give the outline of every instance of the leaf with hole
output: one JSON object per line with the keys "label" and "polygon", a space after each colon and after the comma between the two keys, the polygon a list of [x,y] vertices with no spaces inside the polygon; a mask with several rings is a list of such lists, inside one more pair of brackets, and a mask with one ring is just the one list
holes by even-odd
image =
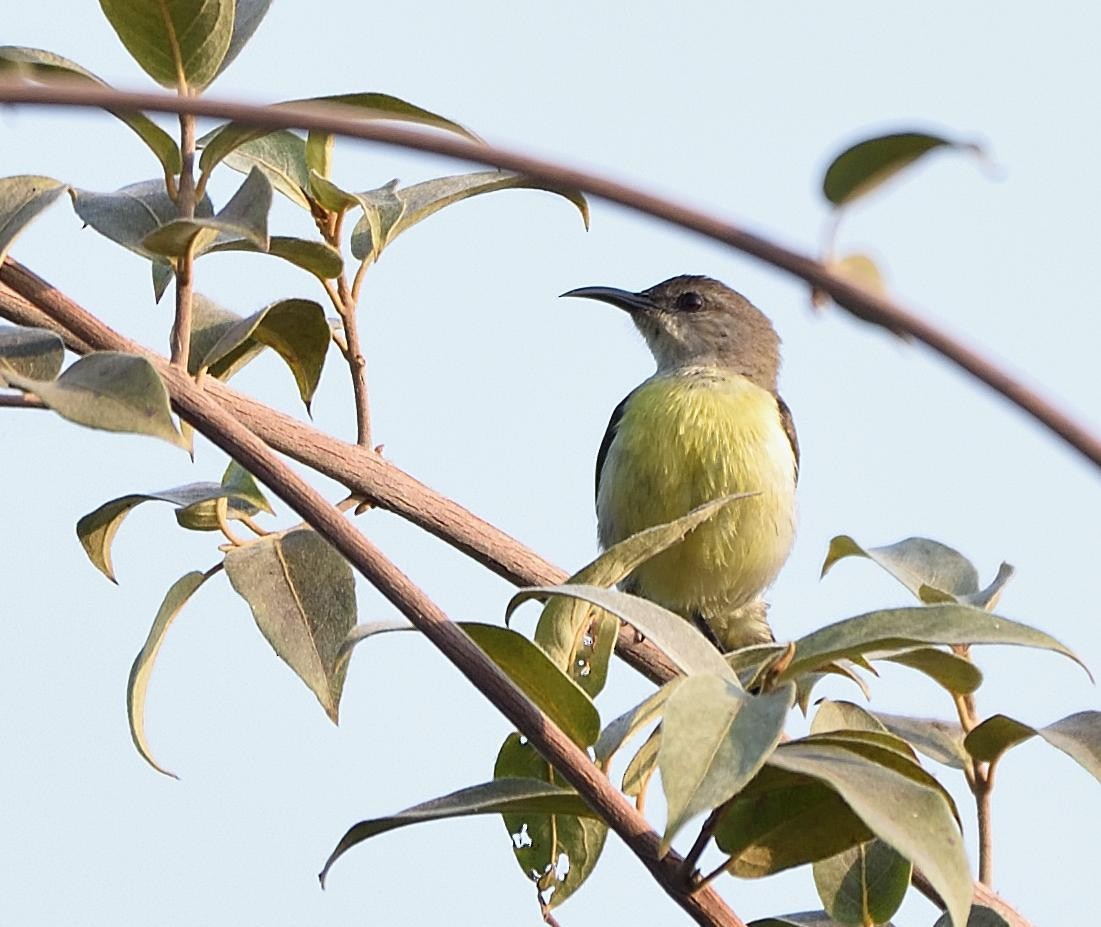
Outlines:
{"label": "leaf with hole", "polygon": [[[601,855],[608,831],[607,825],[599,818],[558,813],[542,813],[529,808],[505,813],[501,816],[511,840],[515,858],[525,876],[536,881],[542,902],[549,909],[556,907],[577,891],[594,869]],[[555,775],[548,763],[522,736],[514,732],[506,740],[499,751],[494,770],[495,781],[516,780],[541,781],[554,786]]]}
{"label": "leaf with hole", "polygon": [[995,644],[1023,646],[1049,650],[1064,655],[1089,671],[1078,657],[1064,645],[1045,633],[1033,628],[967,605],[943,604],[920,607],[889,609],[867,613],[826,626],[796,641],[794,658],[778,678],[784,681],[815,670],[832,661],[882,651],[900,651],[926,645],[950,645]]}
{"label": "leaf with hole", "polygon": [[[35,48],[12,46],[2,46],[0,50],[0,76],[14,75],[43,84],[71,81],[93,84],[104,87],[109,86],[98,77],[75,62],[51,52]],[[181,160],[178,146],[171,136],[142,113],[107,110],[135,132],[159,160],[167,174],[175,175],[181,171]]]}
{"label": "leaf with hole", "polygon": [[152,231],[143,240],[140,246],[147,251],[163,257],[178,258],[189,252],[200,254],[208,250],[220,236],[230,240],[244,239],[261,251],[267,251],[269,243],[267,227],[272,198],[272,187],[263,171],[254,167],[240,187],[222,210],[212,217],[176,218]]}
{"label": "leaf with hole", "polygon": [[862,927],[868,924],[885,924],[897,912],[910,885],[912,864],[895,850],[880,840],[873,840],[813,864],[814,880],[820,899],[831,916],[840,924]]}
{"label": "leaf with hole", "polygon": [[35,380],[51,380],[56,377],[62,366],[64,355],[64,344],[61,338],[51,330],[18,326],[0,325],[0,365],[5,364],[17,374]]}
{"label": "leaf with hole", "polygon": [[[390,121],[409,122],[456,133],[477,142],[478,137],[455,122],[390,95],[378,93],[347,93],[341,94],[294,100],[273,104],[272,109],[292,107],[296,109],[309,108],[309,104],[321,104],[316,109],[320,112],[335,112],[342,116],[366,121]],[[200,160],[200,170],[207,172],[241,145],[268,135],[273,130],[252,127],[240,122],[229,122],[207,135]]]}
{"label": "leaf with hole", "polygon": [[284,299],[271,304],[246,318],[230,321],[228,311],[209,305],[205,307],[201,326],[205,336],[193,345],[193,360],[189,362],[189,368],[199,369],[206,368],[211,375],[223,380],[227,379],[249,362],[264,347],[269,347],[281,356],[293,374],[302,400],[308,408],[318,385],[330,339],[330,329],[322,307],[314,301],[302,299]]}
{"label": "leaf with hole", "polygon": [[183,448],[184,442],[172,419],[167,391],[156,369],[144,357],[114,352],[97,352],[79,359],[54,380],[39,380],[22,376],[0,366],[0,381],[35,395],[51,409],[72,422],[100,430],[156,437]]}
{"label": "leaf with hole", "polygon": [[939,149],[947,148],[982,154],[978,146],[923,132],[897,132],[865,139],[849,147],[835,157],[827,169],[823,179],[823,195],[834,206],[846,205],[874,190],[918,160]]}
{"label": "leaf with hole", "polygon": [[1009,749],[1037,735],[1072,758],[1101,782],[1101,712],[1088,710],[1076,713],[1044,727],[1036,728],[1001,714],[989,717],[970,731],[964,741],[965,748],[972,757],[983,762],[995,762]]}
{"label": "leaf with hole", "polygon": [[788,685],[763,695],[750,695],[729,680],[711,675],[691,676],[672,693],[664,709],[658,762],[668,809],[667,823],[662,840],[662,853],[691,817],[718,807],[741,790],[760,769],[780,741],[787,715],[794,702],[794,685]]}
{"label": "leaf with hole", "polygon": [[233,35],[236,0],[163,0],[136,3],[132,0],[100,0],[100,5],[106,17],[131,56],[149,76],[164,87],[180,89],[202,89],[214,79],[227,55]]}
{"label": "leaf with hole", "polygon": [[573,789],[537,780],[518,778],[504,778],[467,788],[409,808],[394,815],[362,821],[347,831],[326,862],[319,877],[323,886],[330,868],[347,850],[379,834],[412,824],[480,814],[517,813],[565,814],[580,817],[596,816]]}
{"label": "leaf with hole", "polygon": [[127,688],[127,711],[131,735],[138,752],[155,770],[173,778],[178,778],[175,774],[162,766],[154,759],[146,738],[144,715],[145,701],[153,666],[169,627],[187,602],[203,583],[221,567],[217,567],[206,573],[195,571],[189,572],[176,581],[167,592],[157,613],[144,645],[135,659],[130,672]]}
{"label": "leaf with hole", "polygon": [[13,242],[23,229],[60,196],[67,188],[65,184],[48,177],[33,175],[19,175],[0,178],[0,263],[4,260]]}
{"label": "leaf with hole", "polygon": [[266,536],[243,546],[231,548],[225,556],[225,568],[234,590],[246,600],[263,635],[279,655],[315,695],[331,720],[337,722],[347,663],[337,659],[341,645],[356,622],[355,580],[351,566],[328,542],[310,528],[300,528]]}

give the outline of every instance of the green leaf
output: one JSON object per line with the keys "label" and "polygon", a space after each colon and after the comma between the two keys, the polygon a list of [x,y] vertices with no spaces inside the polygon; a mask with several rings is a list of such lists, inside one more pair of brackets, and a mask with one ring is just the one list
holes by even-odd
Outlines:
{"label": "green leaf", "polygon": [[613,720],[601,733],[594,747],[594,756],[599,765],[606,767],[611,758],[634,733],[647,724],[660,716],[669,697],[688,677],[679,676],[674,678],[653,693],[642,702]]}
{"label": "green leaf", "polygon": [[978,574],[972,563],[950,547],[926,538],[912,537],[891,545],[869,548],[862,547],[850,536],[843,535],[832,538],[821,572],[822,577],[840,560],[849,557],[864,557],[873,561],[905,586],[911,593],[920,598],[921,588],[926,586],[952,597],[964,596],[978,592]]}
{"label": "green leaf", "polygon": [[319,877],[323,885],[331,866],[350,848],[378,834],[413,824],[464,816],[501,813],[552,813],[586,817],[596,816],[575,791],[566,787],[552,785],[544,781],[516,778],[505,778],[459,790],[446,796],[411,807],[394,815],[362,821],[347,831],[326,862]]}
{"label": "green leaf", "polygon": [[152,261],[150,265],[154,293],[155,303],[159,304],[168,285],[172,280],[174,276],[174,272],[172,266],[166,262],[156,261]]}
{"label": "green leaf", "polygon": [[0,367],[0,381],[34,394],[59,415],[75,423],[102,430],[153,436],[183,448],[184,443],[172,420],[167,391],[155,368],[144,357],[114,352],[97,352],[77,360],[55,380],[40,380],[18,375],[9,368]]}
{"label": "green leaf", "polygon": [[[337,112],[341,115],[361,119],[366,122],[383,120],[409,122],[453,132],[475,141],[480,141],[476,136],[455,122],[390,95],[375,93],[349,93],[288,101],[271,106],[276,110],[289,107],[300,108],[312,103],[324,104],[318,111]],[[199,168],[206,173],[242,144],[261,138],[270,133],[271,129],[257,128],[239,122],[229,122],[207,136]]]}
{"label": "green leaf", "polygon": [[13,241],[27,225],[58,198],[66,189],[66,185],[49,177],[29,175],[0,178],[0,264],[4,260]]}
{"label": "green leaf", "polygon": [[[332,181],[313,170],[309,169],[309,189],[314,200],[325,209],[331,212],[340,213],[357,205],[359,201],[356,195],[344,190]],[[307,144],[307,167],[309,155],[308,144]]]}
{"label": "green leaf", "polygon": [[644,599],[617,590],[588,585],[565,585],[534,587],[521,590],[512,597],[506,609],[506,616],[511,615],[515,608],[529,599],[560,595],[579,599],[602,608],[633,626],[664,652],[684,674],[709,673],[736,683],[736,678],[720,654],[692,624],[674,613]]}
{"label": "green leaf", "polygon": [[940,136],[917,132],[906,132],[883,135],[864,140],[850,147],[837,156],[828,167],[823,180],[823,193],[826,199],[835,206],[845,205],[870,192],[928,153],[943,147],[979,152],[978,146],[953,141]]}
{"label": "green leaf", "polygon": [[191,250],[198,254],[207,250],[220,235],[233,239],[240,238],[247,240],[258,250],[267,252],[269,243],[267,225],[272,199],[272,187],[263,171],[256,167],[249,174],[226,206],[213,217],[177,218],[159,227],[145,237],[141,244],[145,250],[166,257],[179,257]]}
{"label": "green leaf", "polygon": [[909,667],[925,674],[953,694],[970,694],[977,690],[982,683],[983,677],[981,670],[970,660],[950,652],[934,648],[917,648],[879,657],[873,654],[868,655],[869,660],[881,659]]}
{"label": "green leaf", "polygon": [[270,7],[272,0],[234,0],[234,13],[233,26],[228,48],[218,68],[216,76],[221,74],[233,61],[251,38]]}
{"label": "green leaf", "polygon": [[145,735],[144,714],[145,700],[153,665],[170,625],[194,593],[220,567],[207,573],[195,571],[185,574],[170,587],[157,613],[145,643],[135,659],[130,672],[127,688],[127,710],[131,735],[138,752],[155,770],[173,778],[178,778],[175,774],[162,766],[154,759]]}
{"label": "green leaf", "polygon": [[[608,829],[601,819],[560,813],[555,814],[526,809],[501,815],[510,836],[515,857],[526,877],[535,881],[543,904],[549,909],[557,907],[575,892],[592,872],[601,855]],[[543,757],[519,734],[513,733],[504,742],[496,760],[494,774],[496,781],[516,780],[539,781],[554,785],[555,773]]]}
{"label": "green leaf", "polygon": [[307,134],[306,149],[306,163],[308,169],[326,179],[332,176],[332,159],[335,137],[330,133],[311,131]]}
{"label": "green leaf", "polygon": [[[305,158],[305,143],[302,138],[287,130],[276,130],[267,135],[242,144],[225,157],[226,165],[236,171],[247,174],[254,168],[258,168],[264,172],[273,188],[307,211],[311,208],[307,193],[310,189],[309,174]],[[220,130],[215,130],[198,141],[199,148],[208,143]]]}
{"label": "green leaf", "polygon": [[875,751],[866,746],[859,751],[833,743],[815,743],[812,739],[781,744],[769,759],[769,764],[790,772],[817,778],[836,791],[873,833],[921,869],[945,902],[956,927],[963,927],[971,904],[972,882],[962,841],[950,801],[932,778],[919,767],[893,752],[884,750]]}
{"label": "green leaf", "polygon": [[178,520],[181,512],[191,512],[196,521],[202,516],[195,514],[203,504],[213,505],[215,500],[225,498],[229,501],[227,517],[239,519],[242,515],[253,515],[261,510],[270,511],[266,501],[238,482],[236,476],[227,485],[229,470],[222,483],[200,482],[149,493],[128,494],[109,501],[77,521],[76,531],[80,542],[92,563],[111,580],[117,582],[111,558],[111,545],[126,516],[138,505],[148,501],[164,501],[176,507]]}
{"label": "green leaf", "polygon": [[972,730],[964,740],[964,746],[971,756],[982,762],[995,762],[1009,749],[1037,735],[1072,758],[1101,782],[1101,712],[1088,710],[1074,714],[1041,728],[1035,728],[999,713],[986,719]]}
{"label": "green leaf", "polygon": [[[220,379],[228,379],[256,355],[263,346],[269,347],[279,354],[293,373],[301,397],[308,409],[318,385],[330,338],[330,329],[322,307],[314,301],[301,299],[284,299],[271,304],[248,317],[226,324],[226,318],[203,325],[207,338],[201,339],[202,344],[193,344],[194,361],[188,365],[197,369],[208,368],[210,374]],[[203,322],[219,316],[218,312],[207,306]],[[217,330],[218,338],[207,347],[208,340]]]}
{"label": "green leaf", "polygon": [[[749,923],[747,927],[844,927],[830,917],[826,911],[811,911],[807,912],[798,912],[755,920]],[[893,927],[889,922],[881,927]]]}
{"label": "green leaf", "polygon": [[339,252],[323,242],[280,236],[274,236],[269,239],[267,249],[261,248],[254,243],[245,239],[238,239],[219,242],[206,249],[205,253],[228,252],[244,252],[265,253],[282,259],[313,274],[322,280],[338,278],[343,270],[343,260]]}
{"label": "green leaf", "polygon": [[545,655],[542,650],[522,635],[508,628],[472,622],[461,622],[460,626],[512,681],[580,747],[588,747],[596,741],[600,733],[600,720],[598,712],[586,693]]}
{"label": "green leaf", "polygon": [[[2,46],[0,50],[0,75],[15,74],[22,78],[45,84],[66,80],[105,86],[109,86],[97,76],[71,60],[42,49],[12,46]],[[175,175],[181,171],[181,160],[178,146],[171,136],[146,116],[140,113],[107,110],[135,132],[161,162],[166,174]]]}
{"label": "green leaf", "polygon": [[816,734],[842,730],[859,730],[873,732],[885,732],[886,728],[874,715],[857,705],[847,701],[824,700],[820,705],[811,726],[811,733]]}
{"label": "green leaf", "polygon": [[401,207],[394,214],[394,220],[387,224],[384,217],[373,217],[365,204],[365,213],[353,231],[352,240],[353,256],[361,260],[369,256],[375,257],[395,238],[406,230],[444,207],[481,194],[508,189],[538,189],[559,194],[572,202],[580,211],[587,229],[589,222],[588,203],[580,191],[548,186],[521,175],[495,170],[438,178],[392,191]]}
{"label": "green leaf", "polygon": [[813,871],[816,888],[825,908],[838,923],[858,927],[869,924],[883,924],[888,922],[901,905],[909,886],[912,869],[911,863],[882,841],[872,840],[825,860],[814,863]]}
{"label": "green leaf", "polygon": [[219,494],[211,498],[198,500],[176,510],[176,519],[181,526],[190,530],[209,531],[220,529],[217,510],[219,498],[227,499],[226,517],[232,519],[250,517],[261,511],[272,514],[273,510],[254,478],[235,461],[231,460],[221,480]]}
{"label": "green leaf", "polygon": [[[1010,927],[1009,923],[998,913],[992,909],[981,905],[974,905],[971,910],[965,927]],[[946,912],[937,921],[934,927],[953,927],[949,916]]]}
{"label": "green leaf", "polygon": [[[618,633],[619,624],[614,616],[581,600],[554,596],[546,604],[536,627],[534,639],[558,666],[567,671],[593,698],[601,691],[606,681],[608,666]],[[613,546],[572,576],[567,583],[609,587],[625,579],[636,567],[682,540],[688,533],[740,496],[717,500],[699,507],[680,519],[642,531]]]}
{"label": "green leaf", "polygon": [[202,89],[214,79],[227,55],[233,37],[235,0],[99,0],[102,10],[131,56],[155,81],[165,87]]}
{"label": "green leaf", "polygon": [[651,733],[632,759],[625,770],[621,783],[622,791],[629,796],[640,796],[644,793],[653,774],[657,767],[657,760],[660,749],[662,728],[659,724]]}
{"label": "green leaf", "polygon": [[905,740],[918,751],[936,761],[952,768],[963,770],[968,762],[968,756],[963,746],[964,732],[958,723],[926,718],[919,718],[875,712],[874,716],[893,734]]}
{"label": "green leaf", "polygon": [[64,344],[61,338],[51,330],[18,326],[0,325],[0,364],[5,364],[19,375],[36,380],[53,380],[61,369],[64,356]]}
{"label": "green leaf", "polygon": [[347,663],[337,659],[340,647],[356,620],[355,582],[352,568],[340,554],[313,530],[298,527],[287,532],[265,536],[245,546],[232,548],[225,556],[225,568],[233,587],[248,603],[257,624],[271,646],[312,691],[332,721],[337,722]]}
{"label": "green leaf", "polygon": [[873,837],[872,832],[831,787],[816,778],[789,772],[767,765],[728,805],[715,830],[716,841],[720,849],[732,857],[726,870],[741,878],[758,878],[833,856]]}
{"label": "green leaf", "polygon": [[691,676],[672,693],[665,707],[658,761],[668,808],[667,824],[662,840],[662,853],[666,850],[674,837],[693,816],[717,807],[739,792],[761,768],[780,740],[787,715],[794,702],[794,685],[787,685],[765,695],[752,696],[728,680],[710,675]]}
{"label": "green leaf", "polygon": [[1064,645],[1041,631],[970,606],[950,604],[882,610],[852,617],[820,629],[796,641],[794,658],[778,679],[785,681],[841,658],[850,658],[877,651],[910,649],[923,645],[999,644],[1031,647],[1050,650],[1068,657],[1088,671],[1080,659]]}
{"label": "green leaf", "polygon": [[400,219],[405,206],[397,194],[398,180],[394,179],[378,188],[354,195],[364,212],[353,229],[350,242],[353,257],[359,260],[376,260],[389,239],[393,228]]}
{"label": "green leaf", "polygon": [[[75,211],[84,223],[109,239],[147,258],[163,264],[163,258],[143,246],[144,239],[157,228],[178,219],[178,207],[168,196],[162,178],[132,184],[110,193],[99,193],[75,189],[70,190]],[[195,208],[196,216],[203,218],[213,216],[213,206],[205,194]]]}

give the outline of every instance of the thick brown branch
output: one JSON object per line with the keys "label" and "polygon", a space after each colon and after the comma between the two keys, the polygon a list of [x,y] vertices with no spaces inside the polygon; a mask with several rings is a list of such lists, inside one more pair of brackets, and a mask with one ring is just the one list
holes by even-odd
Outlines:
{"label": "thick brown branch", "polygon": [[855,285],[821,263],[714,216],[591,173],[462,139],[378,122],[362,122],[335,107],[316,104],[310,107],[264,107],[200,98],[185,98],[152,93],[130,93],[97,86],[72,85],[38,86],[8,81],[0,82],[0,101],[192,114],[242,121],[262,128],[298,128],[322,131],[403,148],[420,150],[519,172],[550,186],[580,190],[716,239],[801,279],[829,295],[855,316],[921,341],[1017,405],[1097,465],[1101,467],[1101,439],[1036,392],[957,339],[885,297]]}
{"label": "thick brown branch", "polygon": [[[492,525],[416,480],[366,447],[346,443],[234,391],[218,381],[208,378],[203,387],[242,423],[278,451],[339,482],[378,507],[393,512],[458,549],[506,580],[521,586],[562,583],[567,574]],[[20,324],[54,330],[73,351],[110,350],[144,354],[164,374],[166,359],[121,335],[42,279],[10,258],[0,268],[0,313]],[[668,681],[677,671],[662,653],[644,641],[636,642],[633,631],[622,629],[617,650],[627,663],[657,683]]]}
{"label": "thick brown branch", "polygon": [[[697,923],[714,927],[745,927],[715,892],[706,889],[685,893],[679,878],[681,859],[676,853],[659,854],[660,841],[647,822],[582,751],[525,696],[468,637],[421,590],[346,520],[342,513],[281,460],[271,448],[178,368],[169,364],[160,371],[176,408],[193,427],[249,470],[324,537],[397,607],[539,751],[627,844],[665,890]],[[80,336],[90,341],[95,332],[86,329]]]}

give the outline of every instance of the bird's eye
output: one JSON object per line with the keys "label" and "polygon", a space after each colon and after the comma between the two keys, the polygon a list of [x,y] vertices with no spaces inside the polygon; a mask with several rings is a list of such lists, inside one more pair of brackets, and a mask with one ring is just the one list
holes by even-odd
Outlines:
{"label": "bird's eye", "polygon": [[703,308],[704,304],[703,298],[699,293],[692,291],[688,291],[677,297],[675,305],[678,310],[692,312]]}

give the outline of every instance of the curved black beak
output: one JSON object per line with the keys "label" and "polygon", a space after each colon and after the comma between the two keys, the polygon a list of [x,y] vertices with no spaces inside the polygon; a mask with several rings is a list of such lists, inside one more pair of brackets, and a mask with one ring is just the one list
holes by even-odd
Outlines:
{"label": "curved black beak", "polygon": [[631,313],[654,311],[657,307],[646,295],[611,287],[595,286],[574,289],[562,294],[561,297],[578,297],[592,299],[608,303]]}

